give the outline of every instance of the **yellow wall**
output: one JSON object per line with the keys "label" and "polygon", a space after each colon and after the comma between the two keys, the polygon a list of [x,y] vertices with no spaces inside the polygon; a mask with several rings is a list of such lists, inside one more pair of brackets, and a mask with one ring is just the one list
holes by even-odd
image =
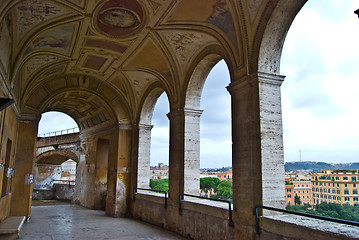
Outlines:
{"label": "yellow wall", "polygon": [[[9,167],[14,168],[14,154],[16,135],[17,126],[17,122],[15,114],[13,110],[10,106],[0,112],[1,119],[0,130],[0,161],[3,164],[5,164],[5,159],[7,148],[7,143],[9,138],[12,142],[11,149]],[[5,195],[0,198],[0,222],[4,220],[10,213],[10,209],[11,195]],[[4,186],[3,185],[4,171],[4,167],[3,167],[0,174],[0,194]],[[11,191],[11,187],[12,179],[9,179],[8,184],[8,190]],[[4,96],[3,95],[0,91],[0,96]]]}

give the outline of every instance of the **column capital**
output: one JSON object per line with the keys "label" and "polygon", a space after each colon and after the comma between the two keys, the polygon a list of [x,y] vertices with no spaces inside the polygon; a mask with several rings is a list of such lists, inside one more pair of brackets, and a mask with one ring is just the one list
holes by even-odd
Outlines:
{"label": "column capital", "polygon": [[127,123],[119,123],[118,125],[118,129],[121,130],[133,130],[133,126],[134,128],[133,124]]}
{"label": "column capital", "polygon": [[203,112],[203,110],[195,109],[188,108],[184,108],[183,110],[185,115],[188,116],[200,117]]}
{"label": "column capital", "polygon": [[154,125],[146,124],[138,124],[138,128],[144,130],[151,131],[153,129]]}
{"label": "column capital", "polygon": [[276,85],[280,87],[285,77],[284,75],[272,74],[274,73],[256,72],[258,73],[249,74],[241,78],[230,83],[230,84],[227,88],[228,91],[232,94],[235,92],[248,87],[248,86],[252,86],[259,83],[260,84],[267,84]]}
{"label": "column capital", "polygon": [[203,110],[194,109],[188,108],[181,108],[174,110],[167,114],[167,116],[170,120],[172,117],[179,116],[189,116],[200,117],[203,111]]}

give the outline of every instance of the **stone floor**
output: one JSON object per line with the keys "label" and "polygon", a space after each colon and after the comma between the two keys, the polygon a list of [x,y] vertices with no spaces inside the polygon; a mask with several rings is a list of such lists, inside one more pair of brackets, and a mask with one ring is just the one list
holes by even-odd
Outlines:
{"label": "stone floor", "polygon": [[20,234],[20,239],[25,240],[29,239],[36,240],[45,240],[84,239],[89,240],[122,239],[126,240],[145,239],[185,239],[180,236],[153,225],[127,218],[113,218],[105,216],[104,211],[90,210],[77,205],[66,203],[46,201],[40,202],[38,201],[33,204],[31,216],[31,220],[23,225]]}

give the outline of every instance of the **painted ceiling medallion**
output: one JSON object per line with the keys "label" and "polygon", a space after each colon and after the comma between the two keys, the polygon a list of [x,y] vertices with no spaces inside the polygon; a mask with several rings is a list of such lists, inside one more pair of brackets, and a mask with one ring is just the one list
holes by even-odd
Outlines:
{"label": "painted ceiling medallion", "polygon": [[99,30],[104,33],[111,36],[118,37],[125,37],[133,34],[139,30],[143,26],[144,20],[144,12],[141,6],[137,1],[133,0],[110,0],[99,6],[96,16],[96,25]]}
{"label": "painted ceiling medallion", "polygon": [[104,24],[115,28],[132,28],[136,27],[141,24],[140,23],[141,20],[139,18],[134,12],[128,9],[120,8],[110,8],[112,9],[107,9],[100,13],[99,16],[100,21]]}

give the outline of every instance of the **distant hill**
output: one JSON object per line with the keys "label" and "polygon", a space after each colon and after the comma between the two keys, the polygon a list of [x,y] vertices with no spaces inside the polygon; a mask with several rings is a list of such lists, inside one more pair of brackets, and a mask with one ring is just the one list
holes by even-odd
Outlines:
{"label": "distant hill", "polygon": [[325,170],[348,169],[359,169],[359,162],[351,163],[345,163],[331,164],[323,162],[303,161],[299,162],[286,162],[285,165],[285,171],[304,170],[313,171],[311,172]]}

